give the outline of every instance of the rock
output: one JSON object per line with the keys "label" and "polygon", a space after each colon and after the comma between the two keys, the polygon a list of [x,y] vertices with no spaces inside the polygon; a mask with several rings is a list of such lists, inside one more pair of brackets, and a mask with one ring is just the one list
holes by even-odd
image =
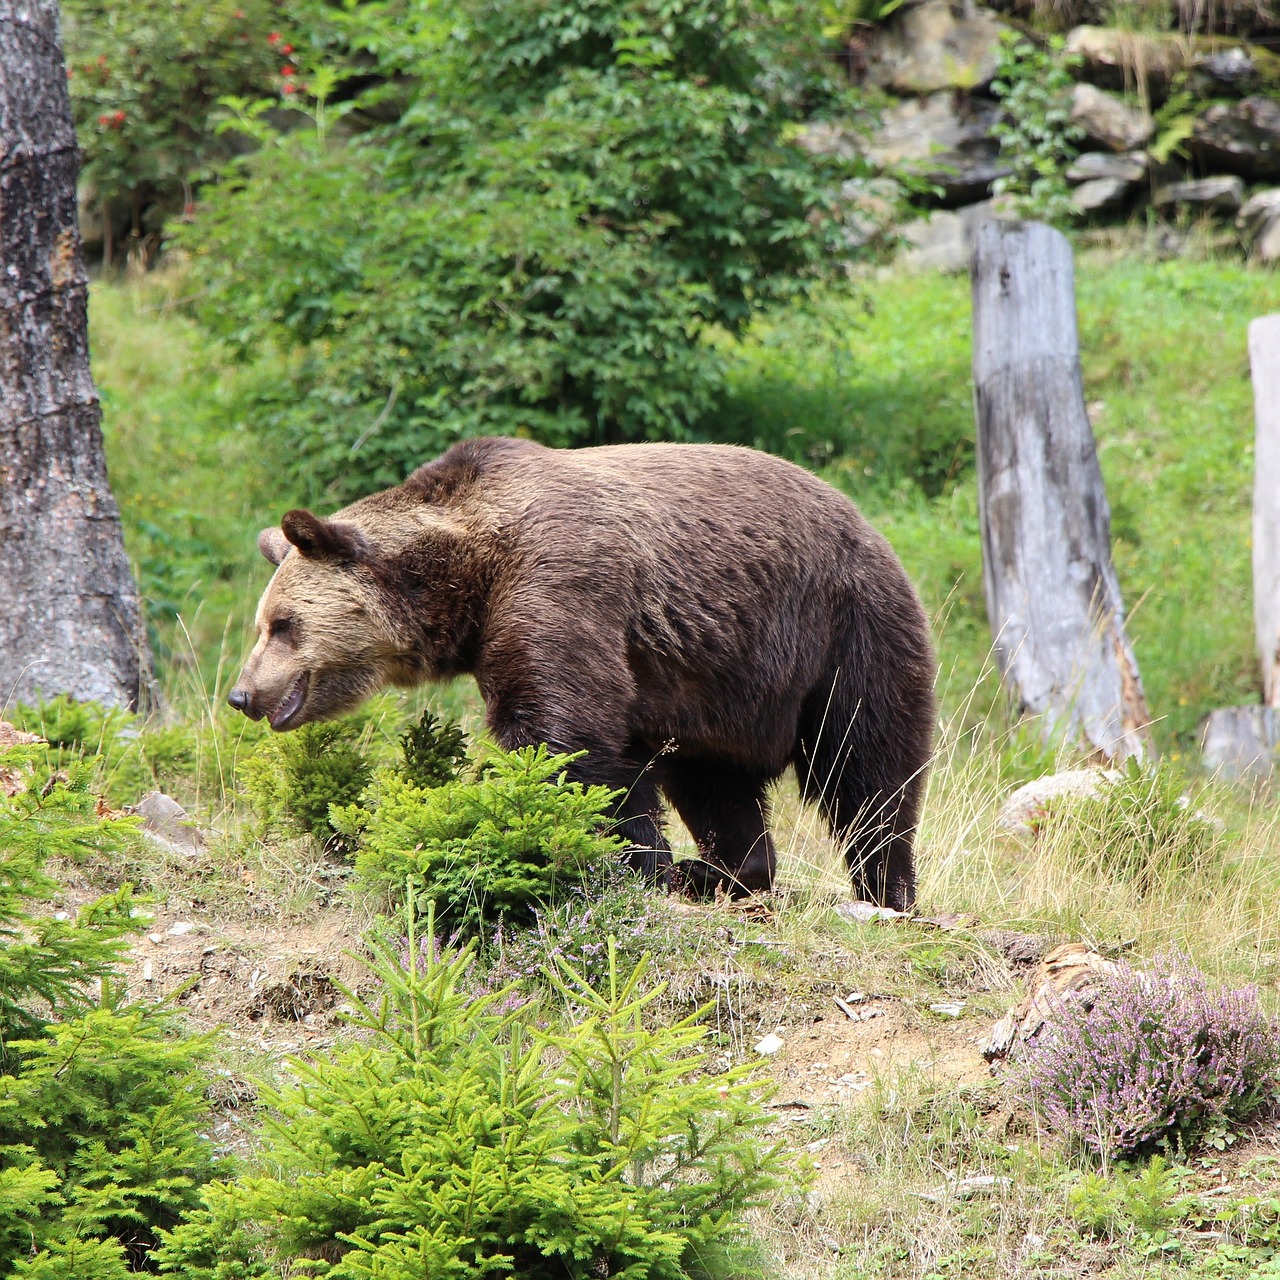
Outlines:
{"label": "rock", "polygon": [[837,196],[837,207],[847,243],[854,248],[861,248],[883,236],[902,215],[906,192],[902,184],[891,178],[855,178],[842,183]]}
{"label": "rock", "polygon": [[1213,105],[1197,119],[1188,145],[1195,158],[1206,168],[1225,170],[1252,180],[1280,180],[1280,103],[1269,97],[1258,95],[1229,106],[1222,104]]}
{"label": "rock", "polygon": [[1150,161],[1146,151],[1137,151],[1121,154],[1106,152],[1087,152],[1079,155],[1065,171],[1065,178],[1069,183],[1078,184],[1105,179],[1134,184],[1141,182],[1147,176]]}
{"label": "rock", "polygon": [[1122,99],[1091,84],[1077,84],[1073,89],[1071,118],[1089,138],[1115,152],[1127,152],[1143,146],[1150,138],[1154,130],[1154,121],[1148,112],[1128,104]]}
{"label": "rock", "polygon": [[982,1051],[988,1062],[1008,1056],[1016,1043],[1029,1041],[1065,1004],[1078,1003],[1087,1008],[1092,1004],[1099,978],[1115,971],[1115,963],[1105,958],[1080,941],[1058,946],[1048,953],[1028,984],[1026,996],[1006,1016],[996,1023]]}
{"label": "rock", "polygon": [[203,838],[189,818],[184,808],[176,801],[162,792],[154,791],[143,796],[132,811],[142,817],[144,830],[170,845],[188,854],[198,853],[203,843]]}
{"label": "rock", "polygon": [[831,157],[837,159],[853,161],[862,159],[866,153],[868,137],[866,129],[856,124],[845,124],[829,121],[807,123],[799,130],[796,140],[801,147],[814,155]]}
{"label": "rock", "polygon": [[1237,95],[1280,86],[1280,57],[1268,49],[1217,36],[1194,36],[1171,32],[1135,32],[1100,26],[1079,26],[1069,33],[1066,44],[1067,51],[1081,58],[1081,77],[1106,89],[1120,91],[1132,87],[1140,74],[1145,80],[1148,93],[1158,101],[1163,100],[1176,76],[1183,71],[1193,72],[1192,86],[1204,96],[1219,96],[1225,92]]}
{"label": "rock", "polygon": [[1070,30],[1066,42],[1066,52],[1081,59],[1081,75],[1091,83],[1116,91],[1124,90],[1133,83],[1135,67],[1142,66],[1149,84],[1163,92],[1176,74],[1184,68],[1188,60],[1187,44],[1182,41],[1163,39],[1160,35],[1125,31],[1112,27],[1083,25]]}
{"label": "rock", "polygon": [[753,1046],[756,1053],[767,1056],[775,1054],[781,1050],[785,1044],[784,1040],[775,1033],[769,1033]]}
{"label": "rock", "polygon": [[866,923],[909,919],[908,913],[898,911],[892,908],[880,906],[864,901],[837,902],[834,909],[843,918],[855,923]]}
{"label": "rock", "polygon": [[1270,189],[1256,193],[1247,200],[1237,216],[1236,223],[1242,234],[1242,238],[1253,261],[1267,263],[1280,261],[1280,189]]}
{"label": "rock", "polygon": [[876,32],[865,50],[867,83],[901,94],[921,95],[948,89],[971,89],[989,85],[997,69],[1000,35],[1006,26],[989,13],[975,8],[957,15],[947,0],[925,0],[921,4],[900,8],[883,28]]}
{"label": "rock", "polygon": [[1241,207],[1244,199],[1244,182],[1237,176],[1225,176],[1168,184],[1158,189],[1154,198],[1156,206],[1166,212],[1182,207],[1195,211],[1235,214]]}
{"label": "rock", "polygon": [[1211,713],[1201,725],[1201,761],[1205,771],[1225,780],[1265,779],[1271,775],[1275,767],[1280,746],[1280,711],[1258,705],[1218,709]]}
{"label": "rock", "polygon": [[1098,798],[1122,776],[1118,770],[1082,768],[1045,776],[1016,789],[1007,797],[997,814],[995,824],[998,830],[1021,834],[1032,834],[1036,823],[1045,816],[1048,808],[1053,802]]}
{"label": "rock", "polygon": [[963,206],[986,197],[996,179],[1012,172],[999,158],[999,147],[989,134],[1000,113],[999,106],[960,94],[943,92],[900,102],[886,110],[867,144],[866,156],[881,169],[902,171],[940,188],[939,202],[946,207]]}
{"label": "rock", "polygon": [[1135,185],[1131,182],[1115,178],[1096,178],[1082,183],[1074,189],[1071,195],[1072,206],[1083,215],[1110,213],[1120,209],[1127,203]]}
{"label": "rock", "polygon": [[955,211],[940,210],[923,219],[905,225],[899,230],[906,245],[896,261],[907,270],[922,272],[931,270],[949,273],[968,272],[976,228],[991,217],[1016,217],[1012,201],[1006,197],[999,197]]}

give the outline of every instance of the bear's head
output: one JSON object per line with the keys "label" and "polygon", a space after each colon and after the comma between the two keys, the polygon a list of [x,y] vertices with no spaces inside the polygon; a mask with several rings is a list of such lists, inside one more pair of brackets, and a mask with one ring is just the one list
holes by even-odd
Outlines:
{"label": "bear's head", "polygon": [[414,684],[425,678],[421,659],[389,605],[383,582],[386,559],[357,521],[339,518],[323,519],[303,509],[286,513],[279,528],[264,529],[257,540],[260,551],[277,568],[260,601],[256,616],[257,642],[227,701],[252,719],[267,718],[273,730],[287,730],[349,711],[387,684]]}

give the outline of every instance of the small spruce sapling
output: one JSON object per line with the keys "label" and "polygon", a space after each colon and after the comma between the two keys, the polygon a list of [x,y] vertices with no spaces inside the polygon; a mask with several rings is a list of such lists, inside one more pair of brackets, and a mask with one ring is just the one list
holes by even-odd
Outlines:
{"label": "small spruce sapling", "polygon": [[414,913],[406,912],[407,940],[373,941],[371,971],[380,984],[376,1002],[348,992],[360,1040],[328,1058],[292,1062],[293,1086],[269,1092],[262,1175],[208,1187],[203,1208],[167,1236],[158,1260],[161,1272],[198,1278],[259,1277],[302,1268],[326,1279],[488,1280],[513,1274],[531,1280],[584,1280],[599,1275],[667,1280],[727,1276],[746,1210],[764,1203],[786,1168],[778,1150],[763,1141],[762,1089],[743,1068],[709,1077],[695,1020],[647,1029],[645,1011],[662,993],[661,984],[646,988],[644,966],[624,975],[611,954],[609,980],[599,993],[567,964],[547,978],[583,1015],[570,1031],[537,1030],[525,1008],[508,1008],[509,989],[472,998],[465,979],[473,951],[441,952],[432,912],[420,938]]}

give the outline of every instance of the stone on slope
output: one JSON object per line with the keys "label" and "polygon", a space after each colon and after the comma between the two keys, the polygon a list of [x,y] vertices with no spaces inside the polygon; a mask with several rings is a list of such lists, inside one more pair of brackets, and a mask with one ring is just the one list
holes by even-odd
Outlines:
{"label": "stone on slope", "polygon": [[949,89],[972,89],[990,84],[997,69],[1000,35],[1007,27],[988,12],[976,8],[957,13],[946,0],[925,0],[919,4],[901,8],[873,36],[865,52],[867,67],[865,79],[868,84],[902,94],[921,95]]}
{"label": "stone on slope", "polygon": [[1179,208],[1186,208],[1193,211],[1234,214],[1240,209],[1244,199],[1244,182],[1237,176],[1224,176],[1168,184],[1156,190],[1155,203],[1158,208],[1166,212]]}
{"label": "stone on slope", "polygon": [[1140,183],[1146,176],[1149,168],[1149,157],[1143,150],[1121,154],[1106,152],[1087,152],[1078,156],[1064,172],[1068,183],[1077,184],[1106,179],[1132,184]]}
{"label": "stone on slope", "polygon": [[1203,167],[1228,171],[1256,181],[1280,179],[1280,103],[1267,96],[1257,95],[1231,105],[1217,104],[1210,107],[1197,119],[1188,146]]}
{"label": "stone on slope", "polygon": [[1280,188],[1273,188],[1256,193],[1247,200],[1240,210],[1236,222],[1253,261],[1268,263],[1280,261]]}
{"label": "stone on slope", "polygon": [[1127,152],[1143,146],[1150,138],[1154,130],[1154,122],[1150,114],[1140,108],[1131,106],[1121,98],[1089,84],[1077,84],[1073,90],[1071,118],[1090,139],[1115,152]]}

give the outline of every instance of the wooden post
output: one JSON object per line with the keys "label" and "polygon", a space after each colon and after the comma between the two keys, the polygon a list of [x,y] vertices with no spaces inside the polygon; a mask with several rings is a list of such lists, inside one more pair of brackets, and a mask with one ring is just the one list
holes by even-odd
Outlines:
{"label": "wooden post", "polygon": [[1252,550],[1255,625],[1263,692],[1263,704],[1222,708],[1212,711],[1201,726],[1202,763],[1205,769],[1225,779],[1266,778],[1273,772],[1280,743],[1280,313],[1252,320],[1247,333],[1255,403],[1255,473]]}
{"label": "wooden post", "polygon": [[1148,714],[1135,657],[1124,630],[1122,598],[1110,554],[1109,510],[1085,404],[1078,349],[1071,249],[1062,234],[1040,224],[991,220],[978,229],[972,258],[973,358],[980,515],[986,600],[1000,671],[1026,711],[1044,716],[1046,734],[1063,729],[1111,759],[1149,753]]}
{"label": "wooden post", "polygon": [[1247,328],[1255,407],[1255,475],[1252,548],[1255,624],[1263,687],[1263,705],[1273,709],[1280,708],[1280,313],[1253,320]]}

